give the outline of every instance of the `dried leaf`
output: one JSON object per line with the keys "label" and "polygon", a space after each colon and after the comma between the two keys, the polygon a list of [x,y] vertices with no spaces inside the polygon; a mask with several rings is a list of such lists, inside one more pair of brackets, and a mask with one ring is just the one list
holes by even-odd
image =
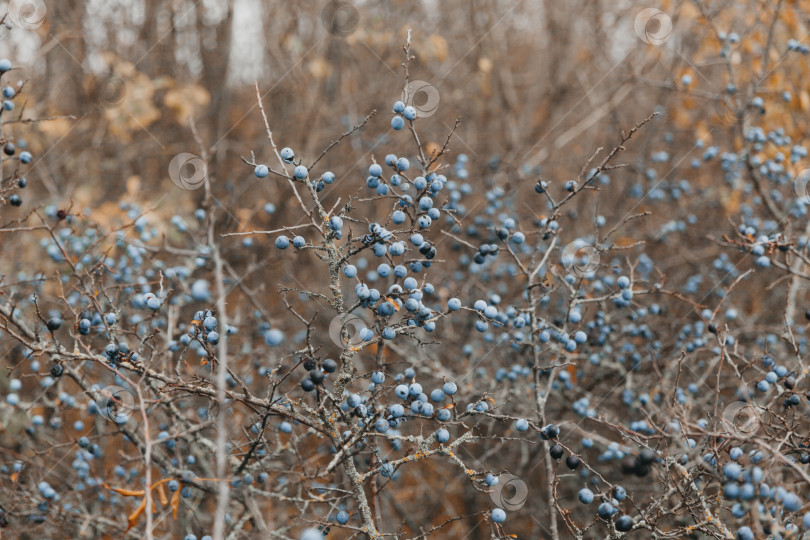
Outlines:
{"label": "dried leaf", "polygon": [[[442,149],[442,145],[441,145],[432,141],[428,141],[425,146],[426,151],[426,155],[429,159],[433,159],[440,153]],[[439,165],[434,163],[430,170],[434,170]]]}
{"label": "dried leaf", "polygon": [[180,501],[181,490],[179,489],[173,493],[171,500],[171,507],[172,511],[173,519],[177,519],[178,512]]}
{"label": "dried leaf", "polygon": [[146,498],[144,497],[141,502],[137,508],[133,513],[128,516],[128,526],[125,532],[125,534],[134,526],[135,526],[140,516],[144,512],[146,505]]}
{"label": "dried leaf", "polygon": [[478,69],[485,73],[489,73],[492,69],[494,65],[493,61],[487,57],[481,57],[478,62]]}
{"label": "dried leaf", "polygon": [[318,57],[309,62],[308,67],[311,74],[317,79],[322,79],[326,78],[330,76],[332,72],[332,68],[330,64],[327,60],[322,57]]}
{"label": "dried leaf", "polygon": [[577,366],[572,364],[573,365],[566,366],[566,370],[569,374],[571,378],[571,381],[575,383],[577,380]]}
{"label": "dried leaf", "polygon": [[171,89],[164,95],[164,105],[175,113],[177,121],[183,125],[187,125],[189,117],[194,115],[195,111],[206,107],[210,101],[210,95],[206,89],[201,86],[195,84],[191,84]]}
{"label": "dried leaf", "polygon": [[168,497],[165,490],[165,483],[161,481],[156,484],[158,493],[160,499],[161,505],[166,506],[169,502]]}
{"label": "dried leaf", "polygon": [[129,177],[126,181],[126,189],[128,196],[133,197],[137,197],[141,189],[141,181],[140,176],[134,175]]}
{"label": "dried leaf", "polygon": [[127,490],[129,489],[111,487],[104,483],[104,487],[124,496],[130,496],[141,497],[145,496],[145,490]]}

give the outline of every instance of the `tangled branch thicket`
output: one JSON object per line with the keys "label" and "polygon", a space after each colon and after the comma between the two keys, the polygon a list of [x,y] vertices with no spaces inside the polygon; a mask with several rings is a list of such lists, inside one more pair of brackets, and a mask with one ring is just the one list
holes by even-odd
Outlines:
{"label": "tangled branch thicket", "polygon": [[[161,0],[142,0],[144,20],[121,15],[143,42],[174,12],[172,55],[201,60],[199,80],[170,78],[161,62],[102,53],[98,24],[119,11],[86,16],[82,47],[61,45],[76,15],[59,4],[24,13],[11,1],[2,29],[8,56],[22,55],[33,33],[81,60],[66,70],[84,78],[75,109],[60,107],[53,61],[43,73],[0,59],[3,94],[0,176],[0,320],[2,352],[0,420],[0,538],[553,538],[805,538],[810,527],[810,390],[806,357],[810,236],[807,151],[809,2],[682,2],[662,11],[573,2],[593,19],[564,21],[556,8],[482,1],[459,29],[450,10],[469,11],[462,0],[419,7],[341,2],[301,6],[290,27],[262,45],[274,63],[284,51],[303,55],[275,82],[259,78],[247,88],[226,80],[237,7],[225,0],[193,8],[200,18],[191,24]],[[531,86],[539,72],[514,69],[515,56],[533,51],[533,37],[480,31],[473,46],[456,49],[466,26],[480,30],[483,20],[507,30],[537,19],[559,29],[585,25],[610,48],[577,41],[583,67],[620,51],[621,59],[595,80],[563,68],[568,52],[549,47],[554,89],[538,98]],[[375,96],[347,105],[358,84],[340,70],[361,72]],[[613,25],[635,41],[630,49],[606,33]],[[576,77],[589,82],[581,98],[569,98]],[[400,32],[384,32],[390,17],[409,24]],[[381,65],[350,63],[370,50]],[[393,70],[395,92],[376,79]],[[299,69],[307,48],[324,52]],[[191,26],[202,36],[197,49],[187,43]],[[242,140],[232,133],[239,124],[251,125]],[[86,110],[85,90],[101,97]],[[466,81],[450,73],[470,64]],[[101,62],[109,72],[84,73]]]}

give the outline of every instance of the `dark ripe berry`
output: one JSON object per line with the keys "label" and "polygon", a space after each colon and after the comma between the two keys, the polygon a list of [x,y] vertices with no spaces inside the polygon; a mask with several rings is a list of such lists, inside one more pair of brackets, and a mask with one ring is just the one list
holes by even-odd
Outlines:
{"label": "dark ripe berry", "polygon": [[437,252],[437,250],[433,247],[431,247],[429,251],[425,255],[426,258],[430,260],[434,258],[436,256]]}
{"label": "dark ripe berry", "polygon": [[802,464],[806,464],[810,463],[810,454],[806,453],[802,453],[800,456],[799,460]]}
{"label": "dark ripe berry", "polygon": [[717,329],[715,325],[713,324],[709,324],[708,327],[709,332],[716,335],[717,333]]}
{"label": "dark ripe berry", "polygon": [[809,322],[810,320],[810,310],[807,310],[805,313],[805,317]]}
{"label": "dark ripe berry", "polygon": [[639,457],[639,462],[643,465],[648,465],[654,462],[655,458],[655,453],[652,449],[645,448],[640,451]]}
{"label": "dark ripe berry", "polygon": [[319,385],[323,382],[324,378],[324,373],[321,369],[316,369],[311,371],[309,376],[314,384]]}
{"label": "dark ripe berry", "polygon": [[303,365],[304,369],[308,371],[312,371],[317,365],[317,363],[315,359],[310,357],[308,357],[303,360]]}
{"label": "dark ripe berry", "polygon": [[557,437],[560,432],[559,427],[554,424],[549,424],[542,429],[544,433],[549,439],[553,439]]}
{"label": "dark ripe berry", "polygon": [[57,378],[62,376],[64,370],[63,366],[59,364],[55,364],[51,369],[51,375]]}
{"label": "dark ripe berry", "polygon": [[304,391],[309,392],[313,391],[315,389],[315,385],[310,378],[306,378],[301,381],[301,386]]}
{"label": "dark ripe berry", "polygon": [[626,515],[622,515],[616,520],[615,525],[616,530],[622,532],[627,532],[631,530],[633,525],[633,520],[630,516]]}
{"label": "dark ripe berry", "polygon": [[52,318],[47,321],[47,326],[50,331],[54,331],[58,330],[61,326],[62,324],[62,320],[58,318]]}
{"label": "dark ripe berry", "polygon": [[4,146],[3,150],[6,155],[11,156],[15,154],[16,152],[16,148],[14,144],[9,142]]}
{"label": "dark ripe berry", "polygon": [[18,179],[18,187],[21,188],[25,188],[27,185],[27,179],[24,177]]}
{"label": "dark ripe berry", "polygon": [[337,362],[332,359],[326,359],[323,363],[323,370],[327,373],[332,373],[336,371],[338,367]]}
{"label": "dark ripe berry", "polygon": [[562,446],[558,444],[555,444],[550,447],[549,452],[550,456],[554,459],[561,459],[564,454],[564,450]]}
{"label": "dark ripe berry", "polygon": [[576,470],[580,464],[580,460],[577,456],[573,455],[571,455],[567,457],[565,461],[568,468],[572,470]]}
{"label": "dark ripe berry", "polygon": [[490,244],[489,249],[490,247],[490,254],[494,256],[499,252],[499,246],[498,246],[495,244]]}
{"label": "dark ripe berry", "polygon": [[786,389],[791,390],[795,387],[796,380],[794,376],[791,375],[786,378],[784,382],[784,385]]}
{"label": "dark ripe berry", "polygon": [[484,256],[479,252],[474,255],[473,259],[476,264],[483,264],[486,260]]}
{"label": "dark ripe berry", "polygon": [[432,247],[428,242],[423,242],[419,247],[419,252],[423,255],[425,255],[430,252],[430,251]]}
{"label": "dark ripe berry", "polygon": [[483,254],[481,255],[485,255],[489,254],[490,250],[490,248],[488,244],[484,244],[479,247],[479,253]]}
{"label": "dark ripe berry", "polygon": [[14,194],[9,197],[9,203],[13,206],[17,206],[17,207],[21,206],[22,202],[22,200],[20,196],[16,194]]}
{"label": "dark ripe berry", "polygon": [[497,228],[496,233],[497,237],[502,240],[506,240],[508,238],[509,234],[508,230],[505,228]]}
{"label": "dark ripe berry", "polygon": [[800,399],[798,395],[796,394],[792,394],[787,398],[785,402],[785,406],[788,407],[796,406],[800,404]]}
{"label": "dark ripe berry", "polygon": [[644,477],[648,475],[649,471],[650,470],[648,465],[639,465],[633,472],[636,476],[640,477]]}
{"label": "dark ripe berry", "polygon": [[630,455],[624,457],[621,463],[621,469],[622,473],[628,475],[633,474],[638,466],[638,462],[637,457]]}
{"label": "dark ripe berry", "polygon": [[62,220],[66,218],[67,217],[67,213],[65,210],[61,209],[59,209],[56,214],[56,217],[60,220]]}

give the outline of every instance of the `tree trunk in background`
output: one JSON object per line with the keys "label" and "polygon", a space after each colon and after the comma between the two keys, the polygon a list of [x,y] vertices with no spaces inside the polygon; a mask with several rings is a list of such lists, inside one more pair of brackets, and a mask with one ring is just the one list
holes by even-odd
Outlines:
{"label": "tree trunk in background", "polygon": [[[545,105],[547,113],[547,122],[553,125],[555,119],[552,111],[565,111],[563,107],[566,97],[572,90],[569,82],[563,79],[567,76],[565,67],[569,57],[574,50],[575,44],[571,34],[571,23],[568,14],[569,10],[562,12],[554,1],[545,0],[545,10],[547,34],[546,46],[548,72],[547,79],[553,83],[549,86],[550,94]],[[541,137],[550,125],[541,125],[540,132]]]}
{"label": "tree trunk in background", "polygon": [[[146,8],[145,20],[140,32],[142,46],[137,57],[129,59],[133,62],[138,62],[137,66],[138,70],[144,72],[153,77],[166,73],[167,67],[176,65],[175,52],[175,36],[173,20],[173,13],[170,0],[144,0]],[[165,16],[169,18],[168,25],[163,24]]]}
{"label": "tree trunk in background", "polygon": [[[203,64],[203,70],[201,84],[210,93],[211,101],[208,109],[208,119],[204,124],[214,129],[208,133],[208,138],[205,142],[210,142],[219,138],[228,130],[230,92],[227,84],[229,63],[231,51],[233,24],[233,3],[229,0],[227,14],[217,25],[208,27],[204,23],[204,10],[202,6],[198,6],[197,15],[201,57]],[[217,152],[214,159],[217,165],[221,165],[225,156],[225,152]],[[206,47],[206,43],[210,46],[209,33],[215,33],[215,47]]]}
{"label": "tree trunk in background", "polygon": [[86,10],[84,0],[75,0],[75,2],[50,2],[47,7],[47,21],[48,35],[43,37],[43,42],[47,44],[55,42],[52,48],[46,55],[47,62],[48,102],[52,111],[78,111],[83,109],[84,94],[81,62],[85,59],[86,50],[83,33],[76,30],[83,28],[83,19]]}
{"label": "tree trunk in background", "polygon": [[145,8],[145,17],[144,24],[141,29],[139,42],[143,49],[141,54],[145,54],[151,45],[157,42],[158,38],[157,29],[157,16],[159,5],[163,0],[144,0]]}

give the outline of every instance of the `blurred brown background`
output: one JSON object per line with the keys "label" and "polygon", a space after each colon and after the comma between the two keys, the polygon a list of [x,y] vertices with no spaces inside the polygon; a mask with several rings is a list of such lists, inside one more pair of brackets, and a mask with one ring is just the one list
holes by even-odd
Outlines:
{"label": "blurred brown background", "polygon": [[[746,95],[765,95],[768,107],[757,121],[773,128],[780,126],[800,145],[806,138],[810,94],[794,81],[808,80],[807,59],[782,57],[787,38],[806,34],[807,2],[787,2],[774,25],[774,8],[752,1],[709,2],[703,9],[691,2],[650,2],[651,6],[622,1],[480,0],[355,1],[357,25],[338,32],[324,22],[325,1],[225,0],[74,0],[48,3],[44,24],[27,32],[15,32],[0,47],[0,56],[9,56],[28,85],[24,118],[73,115],[45,122],[7,126],[7,134],[28,140],[36,160],[24,197],[32,203],[94,209],[93,219],[111,225],[125,222],[120,200],[157,208],[149,220],[168,231],[171,216],[198,208],[204,191],[183,191],[172,184],[167,171],[172,157],[183,152],[199,153],[190,117],[203,144],[213,150],[209,168],[214,194],[228,210],[220,232],[268,229],[295,222],[295,209],[285,184],[257,180],[240,158],[255,151],[258,162],[273,162],[253,85],[257,81],[277,146],[289,146],[310,162],[328,143],[374,110],[378,112],[366,127],[325,157],[326,165],[349,183],[335,185],[326,202],[358,191],[368,164],[405,145],[405,131],[394,137],[389,125],[392,104],[403,90],[403,44],[411,31],[410,78],[433,84],[441,98],[435,115],[416,121],[422,141],[442,145],[457,118],[462,119],[444,164],[452,164],[459,153],[468,154],[469,183],[481,194],[495,184],[504,187],[527,219],[541,215],[545,209],[533,188],[539,173],[557,186],[578,175],[597,148],[612,149],[620,133],[656,111],[660,112],[616,159],[629,167],[610,173],[612,180],[598,199],[583,197],[561,226],[588,231],[594,214],[607,215],[609,224],[629,212],[653,212],[621,233],[618,244],[646,240],[660,272],[676,285],[718,256],[719,247],[701,240],[711,229],[723,227],[753,195],[724,182],[718,165],[692,169],[689,163],[713,143],[726,150],[742,148],[741,132],[725,96],[730,82]],[[430,463],[437,475],[456,475],[441,486],[459,496],[431,506],[411,522],[405,508],[396,511],[411,531],[458,514],[481,511],[481,495],[463,487],[465,480],[449,463]],[[663,177],[672,183],[686,177],[702,195],[662,203],[628,198],[628,189],[637,182],[648,188]],[[669,13],[675,30],[660,47],[643,41],[634,29],[635,17],[647,6]],[[527,512],[510,517],[510,524],[531,538],[544,537],[546,507],[534,518]],[[663,223],[686,219],[697,215],[699,222],[674,239],[657,240]],[[769,312],[755,310],[771,300],[766,294],[745,296],[738,305],[768,324]],[[544,490],[535,454],[521,450],[522,465],[534,471],[529,490]],[[740,33],[740,44],[722,56],[717,31]],[[294,262],[271,259],[267,270],[294,272]],[[269,302],[279,304],[276,274],[265,290]],[[461,538],[471,525],[463,522],[442,537]],[[397,490],[419,489],[419,482],[405,476]],[[768,47],[771,66],[750,60]],[[21,245],[3,245],[22,258],[33,255]],[[653,166],[652,153],[666,149],[669,158]],[[268,201],[279,209],[272,217],[261,210]],[[483,451],[476,459],[498,461],[498,456]],[[259,288],[265,276],[252,276],[248,283]],[[654,182],[644,175],[651,166],[658,171]],[[21,259],[9,257],[4,264],[11,268]],[[786,90],[793,96],[787,101],[778,98]],[[561,496],[570,503],[576,491]],[[679,304],[679,317],[690,312]]]}

